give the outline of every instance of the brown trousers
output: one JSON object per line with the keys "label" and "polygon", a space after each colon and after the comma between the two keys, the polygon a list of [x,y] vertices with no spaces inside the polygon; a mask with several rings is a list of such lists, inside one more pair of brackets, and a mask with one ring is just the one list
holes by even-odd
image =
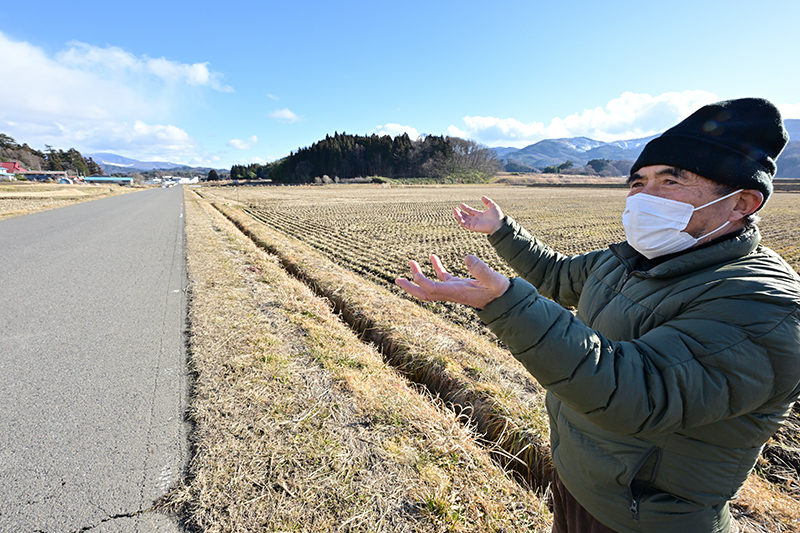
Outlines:
{"label": "brown trousers", "polygon": [[551,488],[553,500],[553,509],[554,519],[552,533],[617,533],[600,523],[582,507],[568,491],[554,470]]}

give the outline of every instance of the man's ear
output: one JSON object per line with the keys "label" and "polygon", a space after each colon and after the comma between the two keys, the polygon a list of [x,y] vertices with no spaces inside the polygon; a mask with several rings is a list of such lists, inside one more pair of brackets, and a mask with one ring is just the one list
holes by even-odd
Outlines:
{"label": "man's ear", "polygon": [[756,211],[762,204],[764,200],[763,192],[753,189],[742,189],[740,193],[738,200],[731,213],[731,217],[729,218],[732,222],[740,220]]}

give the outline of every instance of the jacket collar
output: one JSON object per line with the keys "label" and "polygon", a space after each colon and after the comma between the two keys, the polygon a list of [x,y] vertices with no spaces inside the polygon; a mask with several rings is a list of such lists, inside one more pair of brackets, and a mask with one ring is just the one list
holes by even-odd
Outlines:
{"label": "jacket collar", "polygon": [[647,259],[625,242],[609,245],[609,249],[622,263],[629,272],[642,271],[649,277],[674,277],[722,263],[726,263],[752,253],[760,242],[760,232],[756,226],[751,226],[734,237],[720,240],[709,245],[696,248],[691,248],[648,268]]}

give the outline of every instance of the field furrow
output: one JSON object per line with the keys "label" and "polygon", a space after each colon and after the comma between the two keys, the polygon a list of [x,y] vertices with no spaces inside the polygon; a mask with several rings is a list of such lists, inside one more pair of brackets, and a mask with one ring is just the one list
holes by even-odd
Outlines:
{"label": "field furrow", "polygon": [[546,446],[547,422],[543,407],[543,392],[517,361],[500,348],[436,317],[408,300],[398,298],[387,291],[340,267],[304,244],[277,233],[238,210],[219,205],[220,210],[257,244],[277,256],[288,271],[311,286],[317,293],[329,299],[348,324],[364,339],[378,346],[386,359],[412,381],[424,386],[432,393],[454,407],[458,414],[467,413],[498,460],[533,488],[544,488],[549,480],[549,453]]}

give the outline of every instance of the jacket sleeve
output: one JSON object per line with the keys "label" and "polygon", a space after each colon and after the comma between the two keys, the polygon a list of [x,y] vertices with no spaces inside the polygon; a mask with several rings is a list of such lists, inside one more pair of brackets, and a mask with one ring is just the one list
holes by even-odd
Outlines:
{"label": "jacket sleeve", "polygon": [[[783,318],[770,324],[764,336],[781,341],[757,339],[730,322],[715,319],[731,302],[717,300],[688,311],[685,317],[654,328],[638,339],[621,342],[612,341],[584,324],[567,310],[540,295],[534,287],[521,278],[514,278],[508,291],[478,314],[541,384],[569,407],[600,427],[620,434],[639,435],[677,431],[700,426],[753,411],[778,397],[783,403],[792,392],[797,393],[799,374],[797,347],[800,343],[800,319],[796,305],[782,307]],[[704,320],[702,339],[695,335],[698,320]],[[771,353],[764,343],[786,347]],[[776,375],[776,362],[784,375]]]}
{"label": "jacket sleeve", "polygon": [[543,295],[564,306],[576,307],[585,281],[599,252],[569,256],[558,253],[531,235],[512,218],[507,216],[504,225],[489,237],[489,241],[498,253],[515,271],[521,277],[536,287]]}

